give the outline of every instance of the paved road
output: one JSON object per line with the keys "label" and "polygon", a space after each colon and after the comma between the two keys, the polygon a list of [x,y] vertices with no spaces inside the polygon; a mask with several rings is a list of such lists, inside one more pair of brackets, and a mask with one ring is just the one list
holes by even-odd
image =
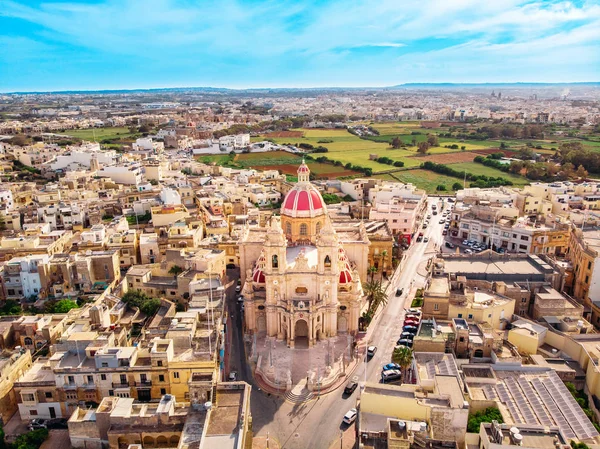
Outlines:
{"label": "paved road", "polygon": [[[228,288],[228,308],[233,317],[231,368],[238,371],[240,379],[253,385],[251,404],[254,435],[264,435],[268,432],[271,439],[275,439],[283,449],[302,449],[306,448],[327,449],[340,438],[340,431],[354,432],[354,426],[348,427],[341,424],[343,415],[351,408],[356,407],[360,394],[360,387],[349,397],[343,396],[341,389],[304,404],[291,404],[281,399],[260,391],[254,383],[249,369],[247,365],[242,331],[241,312],[235,300],[234,285]],[[361,361],[353,374],[359,376],[360,381],[379,382],[382,365],[389,362],[395,343],[399,336],[403,322],[404,308],[410,307],[412,297],[408,294],[414,279],[414,287],[421,286],[424,280],[417,273],[419,264],[435,254],[435,245],[443,244],[441,215],[432,216],[429,227],[422,232],[430,239],[428,243],[414,243],[406,252],[406,258],[402,264],[400,274],[393,282],[387,306],[379,314],[371,325],[374,329],[368,344],[377,346],[378,350],[375,356],[368,362]],[[227,275],[232,279],[237,279],[240,274],[230,269]],[[401,298],[394,295],[397,288],[404,288],[404,294]]]}

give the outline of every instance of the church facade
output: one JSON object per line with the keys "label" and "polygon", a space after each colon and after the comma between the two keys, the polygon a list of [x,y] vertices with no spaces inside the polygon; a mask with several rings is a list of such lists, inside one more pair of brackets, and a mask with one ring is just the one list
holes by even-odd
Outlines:
{"label": "church facade", "polygon": [[328,215],[325,203],[320,193],[309,181],[309,170],[304,161],[298,170],[298,183],[287,194],[282,204],[281,215],[272,217],[267,228],[246,227],[240,241],[240,261],[245,309],[245,324],[247,333],[258,333],[286,341],[289,347],[311,347],[316,341],[346,333],[355,334],[358,330],[359,318],[365,303],[361,279],[365,279],[368,261],[369,240],[363,223],[346,224],[336,227]]}

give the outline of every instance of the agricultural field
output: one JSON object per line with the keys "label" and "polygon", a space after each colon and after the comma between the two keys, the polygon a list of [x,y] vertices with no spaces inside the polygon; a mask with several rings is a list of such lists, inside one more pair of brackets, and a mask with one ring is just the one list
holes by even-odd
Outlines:
{"label": "agricultural field", "polygon": [[463,163],[459,163],[451,164],[450,167],[461,172],[465,170],[470,173],[477,175],[482,175],[494,177],[502,177],[511,181],[518,186],[529,184],[528,180],[522,176],[510,173],[506,173],[492,167],[485,166],[475,162],[467,162]]}
{"label": "agricultural field", "polygon": [[436,190],[438,185],[443,185],[448,193],[452,193],[452,184],[459,182],[462,186],[462,180],[456,178],[443,175],[427,170],[416,169],[414,170],[408,170],[394,173],[394,176],[406,183],[410,183],[430,194],[441,193]]}
{"label": "agricultural field", "polygon": [[416,155],[415,159],[419,158],[418,159],[420,163],[424,162],[429,161],[440,164],[453,164],[463,162],[472,162],[474,158],[478,155],[470,152],[464,152],[452,153],[436,154],[425,156],[417,157]]}
{"label": "agricultural field", "polygon": [[[239,168],[253,168],[259,170],[277,170],[286,175],[296,175],[298,167],[303,159],[300,156],[282,151],[275,151],[271,152],[251,153],[238,154],[234,156],[218,154],[214,155],[199,156],[197,160],[204,163],[209,163],[214,162],[218,165]],[[312,161],[307,161],[307,164],[313,174],[318,178],[335,178],[358,175],[360,173],[327,163],[320,163]]]}
{"label": "agricultural field", "polygon": [[87,129],[69,130],[59,133],[64,135],[78,138],[89,141],[94,141],[94,139],[99,142],[104,139],[113,139],[115,138],[130,139],[136,134],[131,134],[128,127],[109,127],[105,128],[93,128]]}
{"label": "agricultural field", "polygon": [[[375,142],[370,140],[361,139],[344,129],[303,129],[304,137],[300,138],[287,137],[281,138],[272,138],[276,143],[281,144],[288,143],[292,144],[307,143],[316,147],[320,145],[325,146],[330,152],[314,155],[316,157],[321,156],[325,156],[333,160],[338,160],[345,164],[350,163],[360,166],[372,168],[374,172],[391,169],[390,166],[373,161],[368,159],[370,154],[377,154],[379,157],[386,156],[394,160],[404,161],[406,167],[412,167],[417,166],[421,163],[410,159],[416,152],[408,150],[394,150],[386,143]],[[324,140],[330,140],[333,142],[318,142]],[[260,138],[252,140],[262,140]]]}

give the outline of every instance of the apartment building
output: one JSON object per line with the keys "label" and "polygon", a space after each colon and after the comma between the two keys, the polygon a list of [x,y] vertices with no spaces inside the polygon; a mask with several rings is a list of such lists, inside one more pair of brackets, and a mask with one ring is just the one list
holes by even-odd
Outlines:
{"label": "apartment building", "polygon": [[137,185],[141,184],[143,179],[142,168],[139,164],[131,164],[127,165],[120,165],[106,166],[97,171],[97,176],[110,178],[113,181],[118,184],[131,185]]}
{"label": "apartment building", "polygon": [[594,227],[581,229],[573,227],[570,234],[570,243],[567,257],[571,261],[573,268],[573,297],[581,301],[587,308],[591,307],[592,301],[599,297],[600,293],[600,263],[598,259],[600,256],[600,229]]}
{"label": "apartment building", "polygon": [[31,351],[24,349],[19,349],[12,352],[0,354],[0,417],[4,423],[8,422],[12,416],[17,410],[17,401],[14,390],[14,382],[30,369],[32,364]]}

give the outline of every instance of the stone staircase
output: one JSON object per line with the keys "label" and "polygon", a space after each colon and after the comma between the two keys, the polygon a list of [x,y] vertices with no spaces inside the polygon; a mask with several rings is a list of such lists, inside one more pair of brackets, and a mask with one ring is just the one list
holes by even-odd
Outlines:
{"label": "stone staircase", "polygon": [[314,398],[313,392],[309,391],[307,387],[306,380],[303,379],[284,395],[284,397],[287,401],[298,404],[304,403],[309,401]]}

